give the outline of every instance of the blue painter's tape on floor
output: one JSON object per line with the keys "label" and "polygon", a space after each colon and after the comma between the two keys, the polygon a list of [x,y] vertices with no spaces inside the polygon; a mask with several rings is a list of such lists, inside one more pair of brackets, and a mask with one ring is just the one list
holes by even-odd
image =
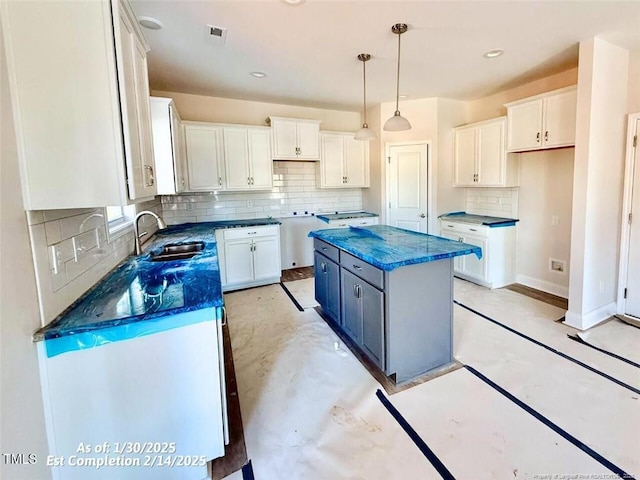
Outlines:
{"label": "blue painter's tape on floor", "polygon": [[472,367],[465,365],[466,369],[478,378],[510,400],[528,413],[560,435],[575,446],[580,449],[621,478],[624,479],[633,479],[635,478],[602,456],[572,435],[534,409],[476,370]]}
{"label": "blue painter's tape on floor", "polygon": [[250,459],[242,468],[242,470],[243,480],[255,480],[254,474],[251,461]]}
{"label": "blue painter's tape on floor", "polygon": [[637,388],[623,382],[568,355],[555,349],[504,324],[461,303],[455,300],[454,303],[479,316],[539,346],[588,370],[607,379],[620,386],[640,395],[640,389]]}
{"label": "blue painter's tape on floor", "polygon": [[616,354],[607,350],[600,348],[585,341],[577,335],[566,334],[568,338],[576,342],[588,347],[624,362],[637,368],[640,368],[640,364],[637,363],[625,357]]}
{"label": "blue painter's tape on floor", "polygon": [[411,439],[439,473],[444,480],[455,480],[455,477],[450,473],[446,467],[415,431],[399,412],[384,395],[380,389],[378,389],[376,395],[389,412],[405,431]]}

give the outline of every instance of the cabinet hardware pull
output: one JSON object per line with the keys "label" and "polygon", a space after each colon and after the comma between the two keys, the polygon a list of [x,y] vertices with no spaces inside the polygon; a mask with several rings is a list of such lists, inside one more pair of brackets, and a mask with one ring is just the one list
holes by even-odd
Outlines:
{"label": "cabinet hardware pull", "polygon": [[357,296],[357,286],[355,283],[353,286],[353,292],[354,296],[358,297]]}
{"label": "cabinet hardware pull", "polygon": [[249,186],[250,184],[250,177],[247,177],[247,182]]}
{"label": "cabinet hardware pull", "polygon": [[324,273],[326,273],[326,264],[327,263],[323,262],[321,264],[321,271]]}
{"label": "cabinet hardware pull", "polygon": [[222,320],[222,326],[226,326],[227,324],[227,314],[225,306],[222,306],[223,317]]}
{"label": "cabinet hardware pull", "polygon": [[361,271],[362,269],[363,268],[357,265],[353,264],[353,268],[357,270],[357,271]]}
{"label": "cabinet hardware pull", "polygon": [[361,287],[358,283],[356,286],[356,296],[357,298],[361,298]]}
{"label": "cabinet hardware pull", "polygon": [[547,141],[548,141],[548,131],[545,131],[545,133],[544,140]]}
{"label": "cabinet hardware pull", "polygon": [[420,213],[420,218],[426,218],[426,216],[423,212],[421,215]]}
{"label": "cabinet hardware pull", "polygon": [[254,185],[254,179],[255,178],[251,177],[251,185]]}
{"label": "cabinet hardware pull", "polygon": [[219,177],[219,185],[222,186],[222,179],[223,178]]}
{"label": "cabinet hardware pull", "polygon": [[145,165],[144,168],[148,173],[148,180],[145,184],[146,187],[152,187],[155,183],[153,168],[149,165]]}
{"label": "cabinet hardware pull", "polygon": [[540,132],[537,132],[536,138],[536,142],[539,143],[540,143]]}
{"label": "cabinet hardware pull", "polygon": [[322,251],[327,251],[327,248],[326,247],[322,247]]}
{"label": "cabinet hardware pull", "polygon": [[453,228],[454,226],[449,224],[446,226]]}
{"label": "cabinet hardware pull", "polygon": [[463,242],[464,239],[461,237],[459,237],[458,240],[458,242]]}
{"label": "cabinet hardware pull", "polygon": [[471,228],[470,227],[470,231],[475,231],[473,232],[477,231],[477,229]]}

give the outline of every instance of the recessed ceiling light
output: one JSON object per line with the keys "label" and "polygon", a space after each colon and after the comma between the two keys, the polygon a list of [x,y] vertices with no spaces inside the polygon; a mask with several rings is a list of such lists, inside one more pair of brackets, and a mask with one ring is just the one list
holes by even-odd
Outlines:
{"label": "recessed ceiling light", "polygon": [[407,94],[399,94],[399,98],[407,98],[410,96]]}
{"label": "recessed ceiling light", "polygon": [[162,28],[163,24],[158,20],[154,18],[145,16],[138,17],[138,19],[140,25],[148,29],[154,30],[158,30]]}
{"label": "recessed ceiling light", "polygon": [[488,58],[495,58],[504,54],[504,49],[498,48],[497,49],[493,49],[488,51],[483,54],[483,57]]}
{"label": "recessed ceiling light", "polygon": [[263,72],[257,71],[253,71],[255,72],[250,72],[250,76],[251,75],[257,78],[263,78],[267,76],[267,74]]}
{"label": "recessed ceiling light", "polygon": [[305,2],[305,0],[281,0],[286,4],[296,6],[301,4]]}

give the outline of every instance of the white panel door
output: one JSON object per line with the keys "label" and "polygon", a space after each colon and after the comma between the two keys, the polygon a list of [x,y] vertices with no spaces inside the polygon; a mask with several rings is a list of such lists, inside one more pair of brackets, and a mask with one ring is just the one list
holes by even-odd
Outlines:
{"label": "white panel door", "polygon": [[476,144],[477,128],[467,128],[454,131],[454,186],[475,186],[476,162],[476,157],[477,151]]}
{"label": "white panel door", "polygon": [[387,176],[388,188],[388,224],[397,227],[427,233],[428,229],[428,171],[427,166],[428,158],[428,149],[427,144],[418,144],[416,145],[394,145],[389,147],[389,152]]}
{"label": "white panel door", "polygon": [[301,122],[297,122],[297,145],[299,149],[299,153],[298,158],[303,159],[319,159],[319,124],[315,122],[311,123]]}
{"label": "white panel door", "polygon": [[281,273],[280,254],[280,242],[278,237],[258,237],[253,239],[254,271],[254,279],[259,280],[269,278],[280,277]]}
{"label": "white panel door", "polygon": [[321,133],[321,142],[322,156],[320,165],[322,181],[322,187],[345,187],[344,178],[344,140],[343,136],[339,134],[327,133]]}
{"label": "white panel door", "polygon": [[576,115],[577,101],[577,89],[553,95],[545,98],[544,130],[544,142],[545,146],[550,147],[575,144]]}
{"label": "white panel door", "polygon": [[226,184],[228,189],[233,190],[243,190],[251,188],[249,159],[248,138],[248,133],[246,128],[223,127],[225,169],[226,173]]}
{"label": "white panel door", "polygon": [[477,138],[477,184],[486,186],[497,185],[504,185],[505,181],[505,168],[506,164],[505,159],[505,139],[504,135],[505,125],[504,121],[500,121],[479,126]]}
{"label": "white panel door", "polygon": [[287,120],[278,120],[273,122],[272,128],[273,130],[273,149],[274,159],[285,158],[296,158],[297,138],[297,125],[295,121]]}
{"label": "white panel door", "polygon": [[508,108],[508,150],[512,151],[519,150],[527,150],[540,148],[542,144],[542,117],[543,99],[539,99],[534,101],[528,102]]}
{"label": "white panel door", "polygon": [[[632,210],[634,218],[630,227],[629,252],[628,268],[626,290],[627,288],[627,295],[625,303],[625,313],[632,316],[640,318],[640,155],[638,154],[639,146],[636,146],[634,150],[634,171],[632,197]],[[637,120],[635,132],[636,138],[640,139],[640,121]]]}
{"label": "white panel door", "polygon": [[267,128],[262,128],[258,129],[248,129],[247,133],[248,137],[249,160],[251,173],[251,187],[254,189],[271,189],[273,185],[273,161],[271,157],[271,131]]}
{"label": "white panel door", "polygon": [[187,158],[189,191],[208,191],[219,190],[223,188],[222,164],[221,129],[217,127],[184,124]]}
{"label": "white panel door", "polygon": [[369,187],[368,175],[369,161],[368,163],[369,149],[369,142],[357,140],[354,139],[352,135],[345,135],[344,139],[345,147],[345,164],[344,169],[347,180],[346,186],[351,188],[360,187]]}
{"label": "white panel door", "polygon": [[251,239],[241,239],[237,240],[226,240],[224,245],[225,255],[225,268],[227,284],[233,284],[250,282],[254,280],[253,267],[253,244]]}

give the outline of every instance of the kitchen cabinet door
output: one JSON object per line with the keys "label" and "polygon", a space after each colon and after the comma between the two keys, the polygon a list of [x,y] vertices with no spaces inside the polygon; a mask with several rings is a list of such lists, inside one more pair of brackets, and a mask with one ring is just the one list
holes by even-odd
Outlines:
{"label": "kitchen cabinet door", "polygon": [[321,148],[321,159],[319,164],[321,183],[321,187],[344,187],[345,183],[345,174],[344,170],[345,154],[343,136],[339,134],[323,132],[320,134]]}
{"label": "kitchen cabinet door", "polygon": [[384,293],[378,290],[366,282],[361,282],[360,287],[362,322],[362,347],[378,367],[384,370]]}
{"label": "kitchen cabinet door", "polygon": [[220,127],[189,122],[184,125],[185,138],[187,158],[189,191],[211,191],[224,189],[224,182],[222,161],[223,157],[222,146],[222,133]]}
{"label": "kitchen cabinet door", "polygon": [[274,159],[297,159],[297,124],[295,120],[280,119],[272,121],[273,151]]}
{"label": "kitchen cabinet door", "polygon": [[251,188],[255,190],[261,189],[266,190],[270,190],[273,185],[273,162],[271,154],[271,133],[268,128],[261,127],[259,128],[249,128],[247,138],[248,144],[251,184]]}
{"label": "kitchen cabinet door", "polygon": [[475,186],[476,164],[476,139],[477,129],[473,127],[457,129],[454,132],[454,186]]}
{"label": "kitchen cabinet door", "polygon": [[315,291],[315,297],[325,313],[336,323],[340,324],[340,275],[339,266],[334,262],[315,250],[314,255],[314,269]]}
{"label": "kitchen cabinet door", "polygon": [[188,173],[186,153],[186,145],[183,125],[176,109],[170,104],[171,131],[173,142],[173,158],[175,189],[176,193],[180,193],[187,190],[187,177]]}
{"label": "kitchen cabinet door", "polygon": [[577,96],[577,90],[574,89],[547,96],[545,99],[544,136],[543,140],[546,147],[551,148],[571,145],[575,144],[575,139]]}
{"label": "kitchen cabinet door", "polygon": [[253,240],[249,239],[241,239],[237,240],[226,240],[224,245],[226,266],[225,270],[227,283],[232,284],[250,282],[254,280],[253,244]]}
{"label": "kitchen cabinet door", "polygon": [[342,267],[340,270],[341,280],[341,312],[342,326],[344,331],[356,344],[360,346],[362,342],[362,304],[359,292],[364,281],[360,279]]}
{"label": "kitchen cabinet door", "polygon": [[477,246],[482,249],[482,258],[478,259],[475,255],[467,255],[463,257],[462,264],[462,273],[475,278],[484,282],[488,282],[488,276],[487,267],[489,259],[488,258],[487,239],[469,236],[462,237],[462,242]]}
{"label": "kitchen cabinet door", "polygon": [[258,280],[276,277],[280,277],[281,273],[280,256],[280,242],[278,237],[258,237],[253,240],[253,248],[254,280]]}
{"label": "kitchen cabinet door", "polygon": [[369,142],[357,140],[354,139],[352,134],[344,135],[345,151],[345,155],[344,168],[346,180],[346,186],[352,188],[369,187]]}
{"label": "kitchen cabinet door", "polygon": [[521,104],[508,108],[508,150],[512,151],[536,149],[542,145],[542,129],[543,101],[541,98],[537,100]]}
{"label": "kitchen cabinet door", "polygon": [[[457,256],[453,258],[453,265],[454,271],[458,273],[462,273],[463,269],[463,265],[462,263],[465,257],[463,256]],[[459,242],[463,242],[463,238],[459,235],[451,232],[444,231],[439,235],[442,237],[450,240]]]}
{"label": "kitchen cabinet door", "polygon": [[[325,312],[327,311],[328,297],[328,277],[326,273],[327,264],[329,260],[318,252],[314,250],[314,288],[315,298]],[[331,318],[335,321],[335,318]]]}
{"label": "kitchen cabinet door", "polygon": [[251,188],[251,176],[249,162],[249,150],[247,136],[247,129],[240,127],[223,127],[224,147],[224,162],[226,173],[226,185],[229,190],[247,190]]}
{"label": "kitchen cabinet door", "polygon": [[297,123],[297,133],[298,159],[303,160],[318,160],[320,155],[319,148],[319,122],[307,122],[301,121]]}
{"label": "kitchen cabinet door", "polygon": [[480,186],[501,186],[505,184],[506,155],[505,136],[505,122],[502,121],[481,124],[477,130],[477,184]]}
{"label": "kitchen cabinet door", "polygon": [[296,119],[277,117],[271,117],[267,120],[271,124],[273,148],[273,160],[319,160],[320,156],[319,137],[319,126],[321,122],[314,120]]}
{"label": "kitchen cabinet door", "polygon": [[154,152],[154,158],[157,190],[157,194],[169,195],[181,192],[186,189],[186,159],[183,128],[179,117],[171,98],[151,97],[150,102],[152,121]]}

